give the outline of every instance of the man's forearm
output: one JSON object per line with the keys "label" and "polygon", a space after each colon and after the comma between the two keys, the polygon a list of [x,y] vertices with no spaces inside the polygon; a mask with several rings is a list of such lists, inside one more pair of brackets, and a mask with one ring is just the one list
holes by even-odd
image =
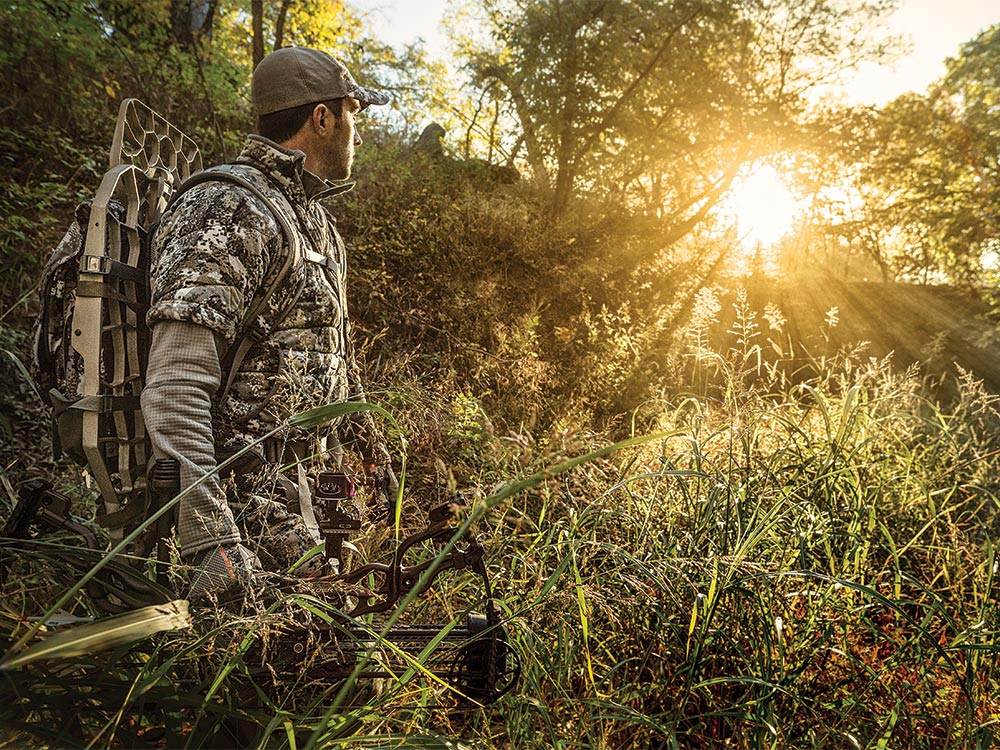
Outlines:
{"label": "man's forearm", "polygon": [[178,515],[178,533],[185,558],[207,548],[239,541],[240,535],[217,475],[207,476],[216,466],[215,448],[211,418],[211,400],[221,381],[220,359],[214,334],[208,328],[185,322],[163,321],[154,326],[146,383],[142,395],[142,408],[155,459],[171,458],[179,461],[181,490],[203,479],[180,503]]}

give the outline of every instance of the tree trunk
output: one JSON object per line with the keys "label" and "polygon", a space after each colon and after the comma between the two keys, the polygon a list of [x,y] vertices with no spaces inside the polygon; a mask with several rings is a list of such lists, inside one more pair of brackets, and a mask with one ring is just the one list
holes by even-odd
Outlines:
{"label": "tree trunk", "polygon": [[171,29],[174,37],[185,47],[191,47],[199,38],[211,36],[212,25],[217,4],[216,0],[171,0],[170,7]]}
{"label": "tree trunk", "polygon": [[496,143],[496,135],[498,127],[500,115],[500,105],[498,100],[494,102],[494,114],[490,126],[489,135],[488,154],[487,161],[492,164],[493,162],[493,156]]}
{"label": "tree trunk", "polygon": [[572,164],[560,164],[556,177],[556,184],[552,204],[552,214],[554,218],[560,218],[564,216],[569,207],[575,181],[575,171]]}
{"label": "tree trunk", "polygon": [[531,114],[531,109],[520,85],[508,71],[499,65],[494,64],[482,67],[481,73],[484,77],[497,79],[508,91],[514,104],[522,130],[521,138],[526,148],[528,162],[536,179],[543,180],[546,184],[550,184],[550,176],[545,164],[544,155],[538,138],[534,121]]}
{"label": "tree trunk", "polygon": [[566,45],[561,73],[562,85],[560,93],[562,101],[559,115],[556,182],[552,205],[552,214],[555,219],[565,215],[572,197],[575,180],[576,156],[581,153],[577,148],[577,118],[580,107],[580,95],[577,87],[580,74],[576,35],[584,23],[578,23],[567,30],[564,38]]}
{"label": "tree trunk", "polygon": [[276,22],[275,28],[274,49],[281,49],[284,45],[284,33],[286,20],[289,9],[295,0],[282,0]]}
{"label": "tree trunk", "polygon": [[264,59],[263,16],[263,0],[252,0],[251,4],[252,24],[252,60],[253,68],[256,69],[257,65]]}

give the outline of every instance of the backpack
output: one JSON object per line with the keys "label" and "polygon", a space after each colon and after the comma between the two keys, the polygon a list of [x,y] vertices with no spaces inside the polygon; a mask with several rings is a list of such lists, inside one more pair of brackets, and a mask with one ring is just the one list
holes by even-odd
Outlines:
{"label": "backpack", "polygon": [[[282,212],[257,187],[226,167],[203,170],[201,154],[195,142],[137,99],[127,99],[120,107],[108,168],[94,197],[75,208],[74,220],[43,268],[41,284],[41,310],[34,327],[33,370],[40,392],[47,394],[52,408],[52,435],[54,456],[66,455],[85,467],[99,490],[103,506],[96,518],[116,542],[143,520],[147,512],[147,466],[151,451],[140,408],[151,337],[145,318],[149,305],[149,242],[162,212],[188,188],[209,180],[229,181],[254,194],[274,215],[287,242],[282,244],[288,251],[275,282],[252,299],[245,321],[253,319],[299,260],[301,252]],[[238,339],[222,368],[234,374],[251,344],[248,335]]]}

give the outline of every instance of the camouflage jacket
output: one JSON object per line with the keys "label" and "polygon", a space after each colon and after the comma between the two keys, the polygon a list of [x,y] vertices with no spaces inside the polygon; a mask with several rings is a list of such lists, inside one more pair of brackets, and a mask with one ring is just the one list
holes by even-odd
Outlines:
{"label": "camouflage jacket", "polygon": [[[191,322],[211,329],[230,346],[249,335],[254,342],[233,376],[226,398],[213,400],[213,429],[217,447],[243,444],[264,434],[292,413],[327,403],[365,398],[351,347],[345,292],[345,251],[332,217],[319,201],[338,191],[304,170],[304,155],[252,134],[231,169],[263,191],[284,214],[301,250],[313,252],[295,267],[255,320],[245,320],[250,305],[275,278],[289,253],[283,232],[272,211],[248,190],[227,182],[209,181],[191,188],[164,215],[152,244],[150,326],[165,320]],[[364,435],[363,455],[372,452],[374,436]]]}

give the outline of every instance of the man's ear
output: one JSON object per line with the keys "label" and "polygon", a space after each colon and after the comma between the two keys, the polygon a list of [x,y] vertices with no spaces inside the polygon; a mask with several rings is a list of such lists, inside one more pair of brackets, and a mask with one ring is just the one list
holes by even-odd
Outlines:
{"label": "man's ear", "polygon": [[318,132],[323,132],[326,128],[334,126],[334,115],[332,111],[327,108],[325,104],[320,103],[315,106],[312,112],[311,119],[314,129]]}

